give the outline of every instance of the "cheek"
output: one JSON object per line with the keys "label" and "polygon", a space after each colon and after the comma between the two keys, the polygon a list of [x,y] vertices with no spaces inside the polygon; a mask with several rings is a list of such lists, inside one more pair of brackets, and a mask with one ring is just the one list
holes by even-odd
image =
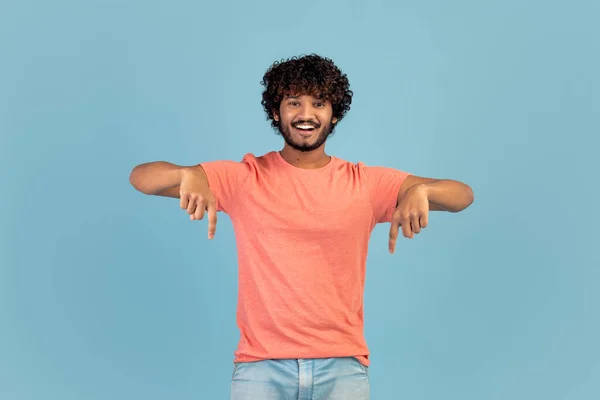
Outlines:
{"label": "cheek", "polygon": [[281,122],[288,125],[292,122],[293,118],[293,116],[288,113],[283,113],[280,115],[281,121]]}
{"label": "cheek", "polygon": [[278,111],[278,118],[280,122],[285,122],[286,118],[286,113],[287,115],[286,109],[282,106],[281,106]]}
{"label": "cheek", "polygon": [[333,116],[331,112],[327,112],[320,115],[319,116],[321,123],[325,124],[326,123],[330,123],[332,120]]}
{"label": "cheek", "polygon": [[326,108],[328,109],[322,110],[322,111],[319,116],[324,120],[329,121],[331,121],[333,117],[333,111],[331,107]]}

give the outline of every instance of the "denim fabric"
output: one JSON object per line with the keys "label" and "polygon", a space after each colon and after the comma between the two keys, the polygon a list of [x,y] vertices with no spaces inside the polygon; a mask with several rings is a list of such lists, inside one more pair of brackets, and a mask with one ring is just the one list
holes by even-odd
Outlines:
{"label": "denim fabric", "polygon": [[278,359],[253,362],[235,363],[232,377],[231,390],[231,400],[368,400],[370,390],[368,373],[368,367],[364,366],[354,357],[345,357],[341,358],[309,359]]}

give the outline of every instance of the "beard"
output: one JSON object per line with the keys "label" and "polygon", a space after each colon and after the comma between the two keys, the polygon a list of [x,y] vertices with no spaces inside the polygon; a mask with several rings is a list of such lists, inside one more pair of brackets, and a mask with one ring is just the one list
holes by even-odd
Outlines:
{"label": "beard", "polygon": [[[295,142],[289,126],[283,124],[280,120],[278,127],[280,133],[288,145],[296,150],[303,152],[309,152],[321,147],[332,133],[334,129],[334,125],[331,121],[322,127],[321,131],[314,143],[301,143]],[[309,123],[316,127],[318,130],[321,125],[313,121],[307,121],[301,120],[293,123],[290,125],[295,126],[305,123]]]}

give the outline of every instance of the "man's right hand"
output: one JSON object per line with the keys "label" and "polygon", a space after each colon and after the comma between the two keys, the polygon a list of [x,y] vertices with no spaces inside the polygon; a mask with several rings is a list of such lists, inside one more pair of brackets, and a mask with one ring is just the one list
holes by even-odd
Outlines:
{"label": "man's right hand", "polygon": [[208,238],[213,239],[216,231],[217,217],[216,200],[210,188],[205,174],[201,166],[194,166],[190,167],[186,167],[181,170],[180,197],[180,205],[190,216],[190,220],[202,220],[206,210],[208,213]]}

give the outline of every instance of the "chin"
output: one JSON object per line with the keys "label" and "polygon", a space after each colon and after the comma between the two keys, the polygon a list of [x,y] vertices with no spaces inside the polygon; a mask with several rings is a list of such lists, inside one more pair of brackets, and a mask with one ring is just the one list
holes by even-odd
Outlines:
{"label": "chin", "polygon": [[310,135],[303,136],[297,129],[290,125],[285,125],[285,129],[280,123],[279,128],[279,132],[289,146],[299,151],[306,152],[312,151],[322,146],[328,137],[332,127],[329,125],[322,126],[315,131],[312,131]]}

